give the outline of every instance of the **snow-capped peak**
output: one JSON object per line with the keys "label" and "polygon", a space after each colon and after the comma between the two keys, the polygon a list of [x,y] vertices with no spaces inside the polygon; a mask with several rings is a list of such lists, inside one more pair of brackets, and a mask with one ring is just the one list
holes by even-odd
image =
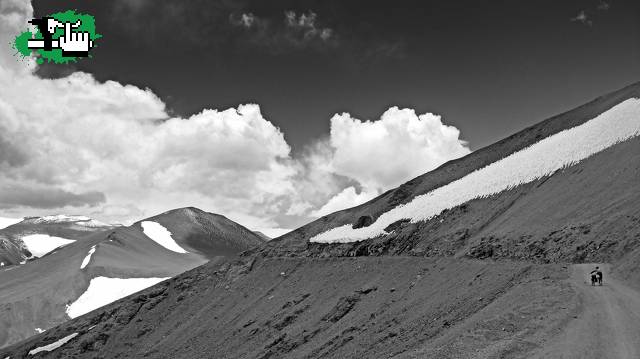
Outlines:
{"label": "snow-capped peak", "polygon": [[92,219],[86,216],[70,215],[66,215],[62,214],[60,215],[53,215],[38,217],[33,220],[34,223],[58,223],[69,222],[84,221],[88,221]]}
{"label": "snow-capped peak", "polygon": [[107,227],[111,225],[98,221],[86,216],[74,215],[66,215],[62,214],[60,215],[52,215],[40,217],[33,217],[28,219],[31,223],[38,224],[65,223],[73,223],[77,225],[88,227]]}

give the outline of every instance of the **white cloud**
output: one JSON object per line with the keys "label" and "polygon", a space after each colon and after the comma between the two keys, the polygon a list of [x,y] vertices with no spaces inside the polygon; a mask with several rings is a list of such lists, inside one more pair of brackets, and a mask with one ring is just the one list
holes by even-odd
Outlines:
{"label": "white cloud", "polygon": [[[392,107],[385,112],[378,121],[362,121],[354,118],[347,113],[333,115],[329,139],[316,145],[311,153],[306,156],[308,162],[313,164],[306,169],[307,178],[313,177],[312,184],[323,183],[322,187],[313,186],[323,195],[315,196],[307,194],[304,198],[314,198],[325,199],[322,203],[313,202],[315,209],[308,214],[317,217],[364,203],[386,190],[396,187],[412,178],[434,169],[449,160],[464,156],[471,152],[464,141],[459,138],[460,133],[457,128],[443,124],[439,116],[429,113],[417,115],[414,110]],[[355,185],[362,189],[357,194]],[[336,176],[347,180],[337,181]]]}
{"label": "white cloud", "polygon": [[[256,217],[268,217],[273,214],[258,210],[292,188],[288,180],[294,170],[280,161],[288,158],[290,149],[280,131],[263,118],[257,105],[245,105],[222,111],[206,110],[187,119],[177,118],[157,120],[166,116],[162,102],[150,92],[112,82],[100,84],[87,74],[76,73],[67,78],[58,80],[42,80],[31,76],[8,92],[0,91],[0,98],[10,104],[13,116],[2,115],[1,125],[22,149],[26,148],[28,161],[23,166],[7,166],[1,176],[0,187],[13,188],[13,181],[27,182],[41,190],[43,186],[54,192],[62,190],[72,193],[80,192],[87,188],[105,194],[113,212],[113,203],[126,207],[140,203],[147,214],[164,211],[168,207],[197,204],[223,213],[232,213],[240,208],[249,213],[257,211]],[[51,203],[42,203],[40,207],[52,208]],[[27,97],[38,103],[30,106]],[[39,207],[31,199],[31,207]]]}
{"label": "white cloud", "polygon": [[[11,153],[12,158],[0,158],[0,191],[12,189],[10,198],[0,197],[13,212],[36,214],[43,208],[55,208],[66,213],[65,208],[86,206],[100,217],[109,221],[128,221],[127,214],[150,215],[175,207],[193,205],[244,219],[246,225],[273,226],[274,202],[293,188],[289,179],[296,171],[287,162],[290,150],[281,132],[262,116],[258,105],[243,105],[223,111],[205,110],[187,119],[168,117],[164,103],[150,90],[111,81],[100,83],[87,73],[75,73],[65,78],[50,80],[33,76],[29,61],[23,62],[8,48],[14,36],[25,29],[33,11],[27,2],[19,1],[9,6],[7,1],[2,1],[0,15],[2,20],[0,70],[0,134],[4,157]],[[38,203],[38,197],[47,199],[47,203]]]}
{"label": "white cloud", "polygon": [[293,11],[286,11],[284,14],[284,22],[276,21],[266,17],[260,17],[250,12],[238,14],[231,14],[228,21],[233,25],[242,29],[248,36],[252,43],[256,45],[269,48],[273,51],[278,52],[289,49],[313,48],[322,49],[337,46],[337,39],[332,28],[320,26],[317,21],[318,15],[312,11],[298,14]]}
{"label": "white cloud", "polygon": [[335,150],[331,163],[333,172],[354,179],[366,188],[379,190],[393,188],[414,177],[433,169],[449,160],[471,153],[465,142],[459,139],[459,130],[452,126],[443,125],[440,116],[429,113],[418,115],[411,109],[400,109],[393,107],[385,112],[379,121],[362,121],[351,117],[348,113],[336,114],[331,120],[331,128],[330,145]]}
{"label": "white cloud", "polygon": [[369,192],[361,191],[360,193],[356,193],[356,189],[352,186],[346,188],[336,195],[331,198],[328,202],[319,209],[311,213],[312,216],[319,217],[347,208],[354,207],[374,198],[381,193],[377,191]]}
{"label": "white cloud", "polygon": [[450,209],[477,198],[488,197],[517,187],[551,175],[558,171],[574,165],[610,147],[640,135],[640,122],[637,117],[640,112],[640,99],[632,98],[618,104],[589,121],[575,127],[559,132],[477,170],[473,171],[465,176],[412,199],[409,203],[395,207],[380,215],[370,226],[354,229],[350,223],[330,229],[310,239],[311,242],[331,243],[359,241],[385,234],[388,226],[400,220],[409,219],[413,223],[430,219],[446,209]]}
{"label": "white cloud", "polygon": [[285,14],[285,20],[286,24],[289,28],[302,32],[304,39],[311,39],[317,37],[325,41],[329,40],[333,34],[332,28],[322,27],[317,26],[317,14],[312,11],[306,13],[297,14],[293,11],[287,11]]}
{"label": "white cloud", "polygon": [[[308,147],[303,155],[293,159],[282,132],[262,116],[259,105],[249,104],[220,111],[207,109],[188,118],[171,118],[167,113],[164,102],[150,90],[111,81],[100,83],[89,74],[76,72],[67,77],[53,80],[39,78],[33,74],[33,60],[21,61],[9,47],[15,35],[26,29],[33,10],[27,1],[5,0],[0,3],[0,193],[12,193],[0,197],[0,209],[9,210],[13,216],[40,215],[45,207],[47,213],[83,213],[107,222],[128,223],[176,207],[193,206],[221,214],[250,228],[273,234],[295,227],[312,216],[355,205],[451,159],[469,153],[456,128],[442,124],[439,117],[431,114],[416,115],[414,110],[391,108],[377,122],[363,122],[344,113],[331,118],[331,137]],[[287,13],[285,26],[299,31],[298,40],[310,35],[322,39],[327,28],[318,27],[315,13],[301,14]],[[241,19],[243,26],[255,27],[257,17],[249,14]]]}
{"label": "white cloud", "polygon": [[331,159],[333,154],[333,150],[326,139],[314,143],[306,147],[305,151],[292,163],[297,172],[293,182],[294,189],[290,199],[291,203],[286,214],[292,216],[307,216],[314,208],[318,208],[325,204],[330,197],[338,193],[343,189],[356,183],[354,181],[337,175],[333,171],[331,165]]}
{"label": "white cloud", "polygon": [[20,0],[2,0],[0,3],[0,36],[2,53],[0,53],[0,64],[7,70],[19,72],[27,72],[35,66],[35,61],[28,59],[24,61],[17,61],[13,54],[17,52],[9,45],[13,42],[13,38],[21,32],[26,30],[30,26],[27,22],[32,19],[33,10],[30,1]]}
{"label": "white cloud", "polygon": [[290,205],[285,214],[290,216],[303,215],[313,208],[313,207],[310,203],[306,202],[295,202]]}

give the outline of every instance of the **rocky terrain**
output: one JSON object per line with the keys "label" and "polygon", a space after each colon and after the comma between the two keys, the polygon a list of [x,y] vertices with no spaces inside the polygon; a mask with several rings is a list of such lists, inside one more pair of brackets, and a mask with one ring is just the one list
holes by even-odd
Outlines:
{"label": "rocky terrain", "polygon": [[374,254],[465,255],[478,258],[495,257],[518,257],[543,261],[564,260],[596,260],[602,246],[607,247],[605,258],[625,250],[628,241],[637,238],[640,209],[636,204],[640,193],[636,190],[639,176],[640,140],[636,137],[600,152],[581,162],[545,177],[486,198],[479,198],[443,212],[433,219],[419,223],[400,221],[388,229],[389,234],[376,239],[342,245],[326,245],[309,243],[309,239],[331,228],[365,222],[371,222],[394,207],[408,203],[416,197],[459,179],[477,170],[559,132],[582,124],[627,99],[640,97],[640,84],[634,84],[572,110],[539,123],[494,144],[456,160],[451,161],[430,172],[409,181],[360,206],[330,214],[272,241],[266,250],[282,255],[297,252],[307,255],[327,251],[344,255]]}
{"label": "rocky terrain", "polygon": [[[516,262],[489,263],[475,260],[387,256],[376,257],[311,259],[293,258],[251,258],[235,264],[209,264],[76,320],[56,330],[28,341],[4,354],[19,357],[35,347],[78,332],[78,339],[47,355],[60,358],[137,357],[163,358],[242,357],[266,358],[271,357],[388,357],[430,342],[474,316],[473,334],[479,337],[475,345],[479,348],[488,344],[480,337],[494,331],[506,345],[524,336],[530,327],[520,319],[519,312],[528,311],[527,318],[543,314],[549,322],[540,321],[545,328],[561,324],[561,315],[553,316],[547,309],[549,305],[571,312],[575,307],[566,307],[561,298],[570,296],[570,288],[562,282],[563,272],[560,265],[535,266]],[[502,313],[490,322],[483,321],[494,313],[498,307]],[[552,291],[561,295],[548,298]],[[536,296],[522,295],[531,291]]]}
{"label": "rocky terrain", "polygon": [[[635,333],[639,333],[638,272],[640,268],[640,132],[630,133],[627,138],[542,176],[444,210],[426,220],[401,219],[388,225],[382,233],[371,238],[338,238],[343,243],[315,241],[336,228],[350,234],[351,229],[374,227],[381,217],[426,195],[558,134],[586,124],[631,99],[640,98],[640,84],[635,84],[538,124],[412,180],[361,206],[331,214],[242,254],[241,259],[213,261],[0,351],[0,357],[95,358],[193,358],[212,357],[235,358],[356,358],[369,357],[402,358],[635,358],[640,351]],[[605,267],[605,286],[589,287],[584,281],[594,261]],[[640,124],[640,111],[623,112],[625,123]],[[614,129],[622,124],[612,120],[608,125]],[[598,132],[586,140],[598,142]]]}
{"label": "rocky terrain", "polygon": [[[167,212],[136,223],[128,227],[98,226],[82,232],[69,223],[57,224],[36,219],[29,219],[1,231],[8,236],[12,234],[19,240],[21,235],[47,229],[49,234],[62,237],[75,238],[73,242],[22,264],[3,266],[0,271],[0,346],[10,344],[55,326],[96,307],[109,302],[108,298],[117,299],[210,261],[216,262],[263,244],[262,239],[247,229],[221,216],[192,208],[185,208]],[[179,253],[165,247],[166,243],[140,224],[145,223],[155,223],[158,228],[169,232],[168,239],[181,249]],[[40,240],[45,243],[56,237],[47,237]]]}
{"label": "rocky terrain", "polygon": [[55,237],[73,240],[85,237],[92,233],[101,232],[110,229],[115,228],[115,226],[99,222],[84,216],[75,216],[57,215],[55,216],[35,217],[25,218],[0,230],[0,263],[4,263],[4,266],[14,265],[24,261],[36,259],[29,249],[24,240],[24,237],[36,235],[44,235],[48,237]]}

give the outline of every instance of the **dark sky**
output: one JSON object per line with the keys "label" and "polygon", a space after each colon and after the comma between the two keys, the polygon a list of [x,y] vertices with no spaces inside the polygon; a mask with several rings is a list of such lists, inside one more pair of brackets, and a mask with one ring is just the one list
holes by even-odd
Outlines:
{"label": "dark sky", "polygon": [[[411,107],[421,113],[429,111],[441,114],[445,123],[456,125],[473,150],[487,145],[520,129],[640,79],[640,0],[610,0],[606,4],[596,0],[566,1],[551,0],[507,1],[397,1],[389,2],[357,1],[185,1],[181,0],[83,1],[35,0],[35,15],[40,16],[71,8],[94,15],[98,32],[104,36],[93,51],[94,59],[81,61],[71,67],[47,66],[40,70],[42,76],[64,75],[71,70],[83,70],[94,74],[99,81],[112,80],[150,88],[164,100],[175,115],[187,116],[206,108],[223,109],[250,102],[259,103],[266,118],[280,128],[296,152],[315,139],[328,135],[330,116],[345,111],[360,119],[377,119],[389,106]],[[285,27],[285,11],[294,11],[296,15],[316,13],[314,25],[318,30],[328,29],[331,35],[326,41],[317,36],[304,37]],[[238,25],[242,14],[252,14],[255,19],[250,28]],[[587,19],[572,21],[583,10]]]}

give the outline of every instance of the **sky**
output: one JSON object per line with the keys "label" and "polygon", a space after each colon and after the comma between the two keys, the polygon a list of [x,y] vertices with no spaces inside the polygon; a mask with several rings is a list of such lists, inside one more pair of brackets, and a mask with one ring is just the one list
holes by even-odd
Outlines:
{"label": "sky", "polygon": [[[526,127],[640,79],[640,3],[636,1],[397,1],[392,4],[366,1],[181,1],[175,0],[47,1],[0,0],[2,65],[0,97],[0,217],[39,215],[63,212],[89,215],[104,221],[129,222],[173,208],[190,205],[225,215],[248,227],[274,234],[295,228],[322,215],[356,205],[448,161],[488,145]],[[47,64],[39,66],[15,56],[6,43],[27,27],[27,19],[69,9],[94,15],[97,31],[103,35],[89,58],[70,65]]]}

